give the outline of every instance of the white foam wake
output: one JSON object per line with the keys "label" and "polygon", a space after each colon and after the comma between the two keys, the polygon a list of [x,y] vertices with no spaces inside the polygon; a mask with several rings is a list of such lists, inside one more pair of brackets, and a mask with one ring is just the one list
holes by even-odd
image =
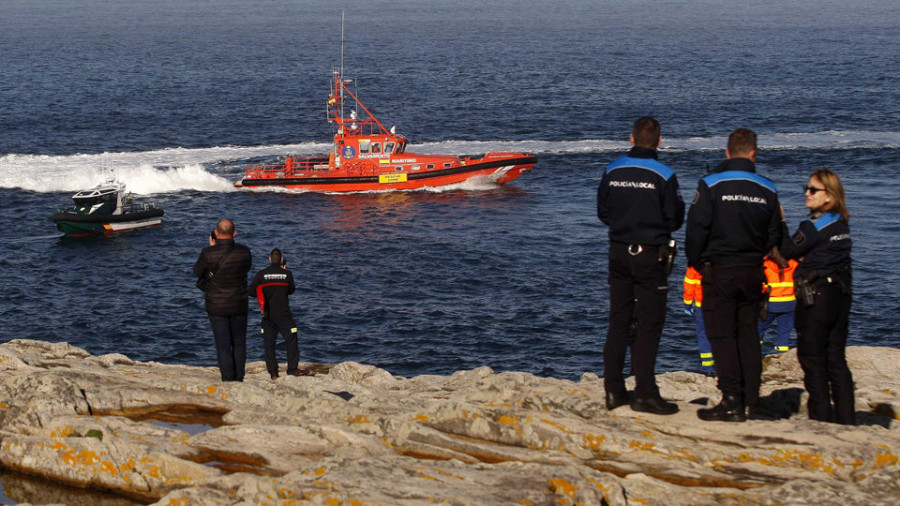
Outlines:
{"label": "white foam wake", "polygon": [[[73,192],[96,185],[105,178],[105,167],[114,167],[131,192],[147,194],[192,190],[218,192],[231,191],[248,160],[290,154],[300,156],[325,153],[331,144],[323,142],[307,142],[295,144],[248,147],[175,148],[143,152],[65,155],[61,156],[8,154],[0,157],[0,188],[18,188],[39,192]],[[622,139],[590,139],[566,141],[527,140],[507,141],[448,141],[414,144],[407,149],[411,152],[472,155],[495,151],[527,152],[533,154],[587,154],[626,150],[629,146],[624,134]],[[761,149],[869,149],[900,148],[900,132],[852,131],[826,131],[815,133],[786,133],[760,134],[759,141]],[[728,137],[724,136],[663,138],[663,150],[685,151],[723,150]],[[230,165],[231,175],[223,175],[221,167]]]}

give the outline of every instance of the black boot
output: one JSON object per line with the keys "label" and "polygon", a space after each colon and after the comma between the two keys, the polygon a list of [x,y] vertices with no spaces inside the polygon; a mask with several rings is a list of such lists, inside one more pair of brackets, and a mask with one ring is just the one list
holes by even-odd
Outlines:
{"label": "black boot", "polygon": [[743,401],[739,394],[725,393],[720,403],[711,408],[699,409],[697,413],[699,418],[706,421],[744,422],[746,418]]}
{"label": "black boot", "polygon": [[606,394],[606,406],[608,411],[611,411],[623,405],[629,404],[632,399],[631,393],[627,391],[618,392],[608,391]]}

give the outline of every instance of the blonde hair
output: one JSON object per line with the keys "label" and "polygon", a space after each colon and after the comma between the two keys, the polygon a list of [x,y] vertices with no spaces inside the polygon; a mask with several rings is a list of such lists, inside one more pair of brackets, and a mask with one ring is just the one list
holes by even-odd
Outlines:
{"label": "blonde hair", "polygon": [[836,212],[841,215],[844,221],[849,221],[850,215],[846,203],[846,199],[844,189],[840,178],[832,171],[826,167],[821,167],[816,169],[810,177],[816,177],[823,185],[827,194],[833,199],[824,205],[824,210]]}

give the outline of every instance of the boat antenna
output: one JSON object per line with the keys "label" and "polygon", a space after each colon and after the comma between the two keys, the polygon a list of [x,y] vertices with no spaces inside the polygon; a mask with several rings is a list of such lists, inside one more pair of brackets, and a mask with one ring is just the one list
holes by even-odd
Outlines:
{"label": "boat antenna", "polygon": [[[341,29],[341,40],[340,63],[340,117],[343,121],[344,99],[344,21],[345,11],[342,10]],[[343,126],[343,122],[341,122],[341,129]]]}

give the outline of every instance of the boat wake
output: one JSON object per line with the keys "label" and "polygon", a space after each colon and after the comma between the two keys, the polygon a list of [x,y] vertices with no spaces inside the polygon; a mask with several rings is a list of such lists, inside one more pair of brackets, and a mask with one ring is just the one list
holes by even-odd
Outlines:
{"label": "boat wake", "polygon": [[[248,162],[253,159],[282,157],[286,153],[301,156],[320,154],[329,150],[330,142],[304,142],[295,144],[247,147],[175,148],[142,152],[62,155],[33,155],[11,154],[0,156],[0,188],[16,188],[37,192],[74,192],[94,184],[108,172],[103,167],[114,167],[131,192],[145,195],[190,190],[216,192],[234,191],[233,182],[241,177]],[[514,141],[445,141],[410,145],[414,149],[439,154],[474,154],[496,151],[526,152],[537,155],[570,155],[600,153],[626,150],[629,146],[626,139],[586,139],[570,141],[522,140]],[[780,133],[759,135],[760,148],[779,150],[810,149],[900,149],[900,132],[854,131],[826,131],[814,133]],[[663,138],[663,151],[689,151],[722,150],[727,141],[727,136]],[[477,190],[497,187],[488,181],[476,181],[439,189],[426,189],[426,191]]]}

